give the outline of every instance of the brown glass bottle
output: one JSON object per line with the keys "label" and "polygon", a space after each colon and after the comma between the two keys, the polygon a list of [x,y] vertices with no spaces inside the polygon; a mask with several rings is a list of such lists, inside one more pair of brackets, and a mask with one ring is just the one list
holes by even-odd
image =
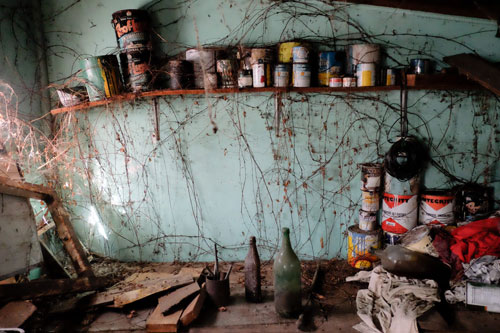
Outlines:
{"label": "brown glass bottle", "polygon": [[249,250],[245,260],[245,296],[247,301],[252,302],[261,302],[262,299],[261,290],[260,261],[256,245],[256,238],[253,236],[251,236]]}
{"label": "brown glass bottle", "polygon": [[274,280],[274,300],[276,312],[283,317],[298,317],[301,311],[301,270],[300,261],[292,249],[289,236],[289,228],[283,228],[283,235],[282,248],[276,256],[274,262],[273,268]]}

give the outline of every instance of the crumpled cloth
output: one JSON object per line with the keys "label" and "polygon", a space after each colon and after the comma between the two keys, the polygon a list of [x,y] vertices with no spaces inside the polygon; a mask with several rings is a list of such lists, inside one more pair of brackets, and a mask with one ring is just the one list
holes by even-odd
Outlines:
{"label": "crumpled cloth", "polygon": [[445,291],[444,295],[447,302],[447,303],[452,304],[458,303],[460,302],[465,303],[466,301],[466,282],[467,281],[463,280],[455,284],[448,290]]}
{"label": "crumpled cloth", "polygon": [[463,262],[468,263],[473,259],[486,255],[500,256],[500,217],[495,217],[482,220],[475,221],[455,229],[451,233],[455,242],[450,246],[450,250]]}
{"label": "crumpled cloth", "polygon": [[468,280],[475,282],[478,282],[490,284],[500,284],[500,258],[493,256],[485,256],[472,260],[469,264],[463,263],[464,273]]}
{"label": "crumpled cloth", "polygon": [[352,327],[361,333],[417,333],[418,331],[416,319],[432,307],[435,302],[439,302],[438,286],[436,282],[432,280],[426,280],[410,279],[392,274],[384,270],[382,266],[377,266],[371,271],[361,271],[352,277],[348,277],[346,281],[354,281],[369,282],[368,289],[359,290],[356,298],[357,314],[361,318],[362,322]]}

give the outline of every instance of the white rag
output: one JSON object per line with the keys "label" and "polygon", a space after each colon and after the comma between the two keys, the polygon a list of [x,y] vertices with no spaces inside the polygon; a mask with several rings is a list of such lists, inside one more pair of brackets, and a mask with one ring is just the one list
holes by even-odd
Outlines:
{"label": "white rag", "polygon": [[432,280],[428,280],[410,279],[392,274],[384,270],[382,266],[377,266],[371,271],[360,271],[355,276],[346,278],[346,281],[354,281],[369,282],[368,289],[359,290],[356,298],[357,314],[361,318],[362,322],[352,327],[362,333],[418,333],[417,318],[431,308],[435,302],[439,302],[438,286],[436,282]]}

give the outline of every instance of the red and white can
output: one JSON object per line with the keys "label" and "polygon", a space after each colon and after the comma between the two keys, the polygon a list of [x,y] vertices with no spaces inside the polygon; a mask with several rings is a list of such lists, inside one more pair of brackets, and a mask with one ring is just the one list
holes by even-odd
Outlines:
{"label": "red and white can", "polygon": [[343,79],[339,77],[331,77],[329,80],[329,87],[342,87],[343,81]]}
{"label": "red and white can", "polygon": [[446,226],[454,223],[454,209],[455,197],[448,192],[443,190],[425,191],[421,196],[419,214],[419,223],[431,226],[438,226],[436,227]]}
{"label": "red and white can", "polygon": [[384,193],[383,198],[382,223],[382,229],[385,231],[398,234],[402,234],[412,229],[417,225],[418,199],[418,195],[400,195],[388,193]]}

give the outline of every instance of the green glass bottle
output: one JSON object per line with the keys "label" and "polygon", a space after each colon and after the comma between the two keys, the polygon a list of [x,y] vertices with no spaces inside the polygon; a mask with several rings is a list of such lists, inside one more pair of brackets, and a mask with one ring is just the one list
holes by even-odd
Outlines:
{"label": "green glass bottle", "polygon": [[276,255],[273,268],[274,278],[274,297],[275,309],[278,314],[283,317],[298,317],[301,311],[301,270],[300,261],[292,249],[289,236],[289,228],[283,228],[283,234],[282,247],[278,254]]}

